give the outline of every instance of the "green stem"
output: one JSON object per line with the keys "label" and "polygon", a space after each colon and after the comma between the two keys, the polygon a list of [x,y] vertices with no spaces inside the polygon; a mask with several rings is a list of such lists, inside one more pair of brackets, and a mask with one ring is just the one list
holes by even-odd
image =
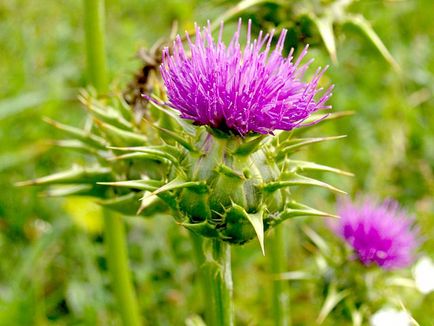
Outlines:
{"label": "green stem", "polygon": [[104,221],[105,223],[105,233],[106,255],[108,262],[111,275],[112,285],[117,301],[122,320],[125,326],[141,326],[139,310],[131,280],[128,265],[127,244],[125,238],[125,233],[124,224],[120,215],[105,209]]}
{"label": "green stem", "polygon": [[196,262],[197,270],[197,274],[202,297],[201,298],[200,302],[203,303],[201,308],[203,308],[205,316],[205,319],[209,324],[212,317],[208,308],[212,302],[209,301],[208,286],[207,272],[206,268],[204,268],[206,260],[203,247],[204,243],[203,238],[190,230],[190,236],[192,243],[194,253]]}
{"label": "green stem", "polygon": [[106,60],[105,45],[105,0],[84,0],[84,17],[85,33],[87,57],[88,73],[89,82],[95,87],[98,92],[106,92],[108,87],[107,66]]}
{"label": "green stem", "polygon": [[234,325],[233,315],[234,313],[232,298],[233,288],[231,268],[231,258],[230,245],[217,239],[212,239],[204,248],[204,253],[206,261],[204,265],[204,272],[206,276],[206,288],[208,292],[206,297],[207,303],[206,309],[209,309],[209,317],[208,324],[211,326],[230,326]]}
{"label": "green stem", "polygon": [[[272,310],[274,325],[277,326],[286,326],[290,325],[289,295],[289,286],[286,281],[278,280],[273,278],[272,291]],[[269,246],[270,250],[270,269],[271,273],[274,277],[281,273],[286,271],[286,265],[288,258],[286,247],[283,225],[275,228],[271,237]]]}
{"label": "green stem", "polygon": [[[124,326],[137,326],[141,325],[139,308],[130,276],[128,261],[127,246],[124,225],[121,216],[104,209],[104,219],[106,254],[111,275],[111,282]],[[84,22],[86,41],[86,47],[89,83],[94,86],[99,93],[103,93],[107,91],[108,87],[108,82],[105,43],[105,4],[104,0],[84,0]]]}

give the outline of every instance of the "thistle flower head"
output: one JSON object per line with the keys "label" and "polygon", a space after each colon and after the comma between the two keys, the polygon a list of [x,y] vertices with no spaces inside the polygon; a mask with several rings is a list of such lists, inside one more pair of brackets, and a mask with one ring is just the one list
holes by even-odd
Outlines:
{"label": "thistle flower head", "polygon": [[385,269],[389,269],[402,268],[407,266],[414,260],[414,252],[418,244],[417,238],[417,233],[413,227],[413,219],[408,217],[405,211],[400,208],[397,202],[390,200],[385,200],[382,204],[377,203],[371,199],[367,198],[354,203],[347,200],[341,201],[338,206],[338,214],[342,217],[333,227],[336,233],[346,241],[354,250],[359,260],[365,265],[376,264]]}
{"label": "thistle flower head", "polygon": [[311,61],[303,65],[299,65],[307,52],[307,46],[294,63],[292,49],[288,57],[283,57],[282,52],[287,31],[283,30],[274,49],[270,50],[274,32],[264,35],[261,31],[257,39],[251,41],[251,22],[248,23],[247,37],[244,49],[240,45],[241,20],[239,20],[238,28],[228,46],[222,42],[223,23],[217,41],[213,39],[210,25],[202,29],[196,26],[196,37],[194,43],[187,34],[188,46],[191,54],[187,54],[179,36],[175,39],[171,55],[168,48],[164,49],[160,70],[166,87],[170,106],[178,110],[183,118],[192,120],[199,125],[205,125],[239,135],[254,133],[269,134],[276,130],[291,130],[302,125],[304,120],[317,110],[331,108],[325,104],[331,94],[331,87],[320,96],[316,96],[321,90],[317,85],[325,69],[318,69],[309,82],[302,82],[303,76]]}

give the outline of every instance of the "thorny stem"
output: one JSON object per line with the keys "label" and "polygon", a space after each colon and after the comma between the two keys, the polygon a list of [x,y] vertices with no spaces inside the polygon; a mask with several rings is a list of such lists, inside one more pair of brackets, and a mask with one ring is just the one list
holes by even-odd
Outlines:
{"label": "thorny stem", "polygon": [[[128,263],[127,245],[125,237],[125,231],[122,217],[105,209],[104,219],[106,254],[112,279],[111,282],[117,302],[122,320],[125,326],[137,326],[141,325],[138,303],[136,297],[132,283]],[[107,69],[105,47],[105,31],[104,27],[105,7],[105,0],[84,0],[84,22],[86,41],[86,47],[88,70],[88,77],[90,82],[96,89],[98,93],[103,93],[107,91],[108,85]]]}

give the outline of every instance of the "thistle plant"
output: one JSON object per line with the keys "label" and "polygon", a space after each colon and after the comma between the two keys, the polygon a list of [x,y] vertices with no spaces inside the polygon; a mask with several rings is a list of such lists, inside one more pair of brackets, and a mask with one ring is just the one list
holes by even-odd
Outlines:
{"label": "thistle plant", "polygon": [[[301,138],[294,136],[296,128],[311,126],[322,120],[335,117],[318,111],[331,108],[326,102],[330,98],[332,87],[323,90],[320,86],[320,79],[327,69],[317,69],[308,82],[304,76],[312,61],[302,64],[307,48],[294,60],[292,50],[287,58],[282,55],[286,33],[284,29],[273,48],[273,34],[260,34],[253,40],[249,20],[245,47],[240,45],[241,19],[236,32],[227,47],[223,41],[223,23],[216,42],[213,37],[210,25],[202,29],[197,27],[194,41],[187,35],[188,52],[178,35],[171,48],[164,48],[160,70],[164,87],[155,82],[153,96],[144,94],[151,106],[138,119],[133,110],[121,96],[95,98],[90,92],[83,92],[80,97],[91,119],[84,130],[55,122],[51,123],[75,139],[63,141],[59,145],[83,150],[94,157],[95,164],[30,181],[26,184],[68,185],[47,191],[52,195],[85,195],[95,197],[102,206],[128,215],[137,214],[151,216],[164,210],[170,211],[177,223],[207,240],[199,243],[203,252],[201,268],[208,296],[209,325],[233,325],[233,317],[230,245],[240,245],[257,237],[263,254],[265,251],[265,233],[289,218],[300,216],[317,216],[328,217],[333,215],[294,201],[290,191],[293,186],[316,186],[342,193],[338,188],[304,175],[306,171],[314,170],[349,175],[343,171],[311,162],[295,160],[290,156],[304,146],[341,137]],[[281,244],[283,234],[277,232],[270,263],[278,268],[272,272],[279,272],[283,260]],[[276,324],[285,324],[288,313],[280,300],[283,288],[276,286],[274,293],[277,309]]]}
{"label": "thistle plant", "polygon": [[209,265],[218,269],[210,274],[215,278],[211,283],[221,285],[218,289],[211,286],[214,300],[208,307],[215,307],[213,324],[232,324],[230,299],[231,293],[229,244],[242,244],[257,237],[264,253],[264,233],[285,220],[297,216],[327,216],[331,215],[292,200],[289,187],[302,185],[317,186],[340,192],[337,188],[317,180],[301,175],[302,170],[319,170],[347,174],[339,170],[309,162],[290,160],[290,156],[296,149],[311,143],[330,139],[298,139],[280,130],[289,131],[302,126],[312,125],[324,118],[324,114],[312,115],[318,110],[331,108],[325,104],[331,94],[331,87],[321,93],[318,83],[325,70],[318,69],[309,82],[303,82],[302,78],[310,63],[301,65],[306,49],[294,63],[292,53],[285,59],[282,54],[286,31],[282,32],[275,48],[271,50],[272,35],[259,33],[258,39],[251,41],[250,21],[247,28],[247,42],[243,50],[239,43],[241,21],[228,47],[222,41],[223,23],[220,29],[218,41],[214,41],[210,26],[203,29],[196,27],[196,37],[194,43],[187,33],[190,55],[185,52],[180,35],[174,42],[172,49],[164,49],[160,71],[167,91],[168,102],[164,103],[158,98],[151,99],[152,105],[161,113],[172,118],[174,122],[158,128],[166,135],[166,144],[159,146],[117,147],[113,150],[124,152],[117,160],[138,161],[152,157],[168,166],[164,179],[143,179],[104,183],[108,185],[148,191],[142,199],[141,209],[148,209],[148,203],[159,197],[170,207],[177,222],[192,231],[213,241],[209,247],[210,253],[206,255]]}
{"label": "thistle plant", "polygon": [[315,258],[316,263],[302,271],[282,274],[282,279],[306,279],[315,281],[317,292],[325,297],[322,308],[317,319],[317,323],[322,323],[330,313],[336,318],[343,318],[348,323],[350,319],[353,325],[361,325],[373,315],[378,308],[395,301],[396,306],[403,305],[399,298],[399,292],[413,282],[405,277],[405,269],[416,259],[416,251],[419,244],[418,237],[418,231],[414,224],[414,219],[394,201],[389,199],[381,203],[369,197],[361,198],[353,202],[347,199],[338,202],[338,213],[341,218],[336,220],[327,221],[330,228],[340,241],[333,246],[333,241],[327,241],[308,226],[303,228],[306,235],[316,247]]}

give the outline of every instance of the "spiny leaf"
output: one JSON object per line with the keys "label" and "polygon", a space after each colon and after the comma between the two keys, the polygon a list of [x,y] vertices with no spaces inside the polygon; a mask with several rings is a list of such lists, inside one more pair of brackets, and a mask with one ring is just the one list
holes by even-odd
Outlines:
{"label": "spiny leaf", "polygon": [[161,187],[161,182],[153,180],[127,180],[127,181],[105,182],[98,182],[98,184],[103,185],[117,187],[123,187],[127,188],[134,189],[149,191],[154,191]]}
{"label": "spiny leaf", "polygon": [[233,154],[238,155],[248,155],[258,150],[261,145],[266,137],[267,136],[261,135],[259,135],[242,144],[235,150]]}
{"label": "spiny leaf", "polygon": [[202,189],[207,187],[207,185],[202,181],[186,181],[183,179],[178,177],[167,183],[159,188],[155,190],[149,195],[145,195],[142,199],[143,201],[147,197],[152,195],[156,195],[160,193],[172,190],[180,189],[185,188],[198,188]]}
{"label": "spiny leaf", "polygon": [[94,189],[93,185],[85,184],[78,184],[80,185],[75,185],[69,186],[52,188],[48,189],[45,193],[41,193],[44,195],[50,197],[63,197],[75,195],[89,195],[91,194],[93,189]]}
{"label": "spiny leaf", "polygon": [[[132,192],[122,196],[108,199],[104,200],[97,201],[97,203],[105,207],[119,212],[128,215],[136,215],[138,209],[140,205],[140,198],[144,195],[141,193]],[[163,213],[167,208],[167,206],[160,198],[156,197],[147,204],[141,212],[141,216],[151,216],[157,213]]]}
{"label": "spiny leaf", "polygon": [[321,310],[319,315],[317,319],[317,324],[322,324],[327,317],[340,301],[350,294],[350,292],[348,289],[338,292],[336,289],[336,285],[332,284],[331,284],[329,288],[328,293]]}
{"label": "spiny leaf", "polygon": [[155,161],[159,162],[163,161],[163,163],[166,159],[167,158],[160,156],[162,155],[157,155],[154,153],[150,153],[137,152],[133,153],[129,153],[113,157],[109,159],[110,161],[119,160],[128,160],[132,159],[136,160]]}
{"label": "spiny leaf", "polygon": [[163,101],[154,95],[153,98],[155,99],[151,99],[150,102],[155,108],[174,119],[177,123],[177,124],[181,126],[185,132],[192,136],[195,136],[196,132],[196,128],[190,123],[186,120],[181,118],[178,112],[175,110],[171,108],[166,106],[160,105],[157,103],[163,103]]}
{"label": "spiny leaf", "polygon": [[16,183],[17,186],[39,185],[62,184],[71,184],[75,183],[80,184],[91,184],[100,181],[108,180],[112,179],[112,173],[111,169],[102,167],[87,168],[81,167],[73,167],[72,169],[65,171],[46,176],[36,179]]}
{"label": "spiny leaf", "polygon": [[295,173],[290,173],[285,176],[285,180],[277,181],[270,182],[262,186],[262,189],[267,192],[273,192],[279,189],[292,186],[308,185],[309,186],[316,186],[324,188],[340,193],[346,194],[347,193],[333,186],[318,180],[299,175]]}
{"label": "spiny leaf", "polygon": [[302,227],[302,229],[306,235],[315,245],[322,253],[325,257],[329,256],[330,252],[330,248],[324,239],[317,233],[311,228],[307,226]]}
{"label": "spiny leaf", "polygon": [[90,153],[96,155],[98,155],[98,150],[93,147],[87,145],[81,141],[77,140],[58,140],[53,142],[54,145],[57,146],[64,148],[76,150],[83,152]]}
{"label": "spiny leaf", "polygon": [[361,30],[365,35],[373,44],[384,58],[392,67],[396,72],[401,72],[400,66],[398,64],[373,28],[369,21],[365,19],[362,15],[347,15],[344,20],[345,23],[349,23],[355,26]]}
{"label": "spiny leaf", "polygon": [[81,129],[63,124],[46,117],[42,119],[47,123],[73,137],[81,141],[86,144],[99,149],[106,149],[107,144],[105,140],[98,136],[88,133]]}
{"label": "spiny leaf", "polygon": [[99,120],[95,120],[95,123],[106,136],[111,144],[115,146],[139,146],[147,143],[147,139],[144,135],[133,132],[127,131],[106,123]]}
{"label": "spiny leaf", "polygon": [[[111,149],[119,151],[128,151],[132,152],[131,154],[135,154],[139,153],[148,154],[155,157],[168,160],[178,167],[181,154],[181,152],[172,146],[153,146],[131,147],[108,147]],[[128,154],[115,159],[129,158]],[[172,155],[175,154],[176,156]]]}
{"label": "spiny leaf", "polygon": [[115,94],[113,98],[114,104],[114,108],[128,121],[134,121],[134,111],[131,107],[126,101],[123,95],[119,90],[114,90]]}
{"label": "spiny leaf", "polygon": [[312,162],[295,160],[288,160],[285,162],[287,166],[291,172],[301,171],[308,170],[313,170],[329,172],[349,176],[354,176],[354,174],[338,169],[318,164]]}
{"label": "spiny leaf", "polygon": [[276,216],[271,216],[265,220],[266,226],[275,226],[279,224],[288,219],[296,217],[308,216],[327,217],[338,218],[338,216],[325,212],[318,210],[294,201],[290,201],[292,202],[287,203],[284,210],[280,214]]}
{"label": "spiny leaf", "polygon": [[307,119],[305,119],[303,123],[305,128],[301,128],[297,129],[297,133],[299,133],[305,131],[309,129],[308,127],[315,125],[311,123],[319,120],[324,121],[328,121],[343,118],[349,116],[354,115],[354,111],[343,111],[341,112],[335,112],[328,114],[324,119],[324,114],[314,114],[310,115]]}
{"label": "spiny leaf", "polygon": [[246,213],[249,221],[252,225],[257,235],[263,255],[265,256],[264,235],[263,210],[259,210],[258,212],[254,214],[250,214]]}
{"label": "spiny leaf", "polygon": [[244,180],[245,178],[243,174],[238,172],[233,169],[222,163],[223,164],[218,165],[217,170],[216,168],[217,173],[224,175],[231,178],[235,178],[237,179]]}
{"label": "spiny leaf", "polygon": [[183,137],[177,133],[167,129],[163,128],[160,127],[154,124],[152,124],[153,127],[161,131],[171,138],[186,149],[191,152],[198,152],[198,150],[193,144],[188,141]]}
{"label": "spiny leaf", "polygon": [[79,100],[92,115],[99,120],[103,121],[116,127],[123,129],[132,131],[133,127],[131,123],[124,119],[123,115],[112,107],[108,105],[104,105],[101,101],[95,99],[88,95],[88,93],[84,91],[79,96]]}
{"label": "spiny leaf", "polygon": [[322,39],[325,45],[327,50],[329,53],[333,63],[337,64],[337,55],[335,37],[333,29],[333,21],[331,15],[326,15],[319,17],[312,15],[311,18],[317,27],[320,33]]}
{"label": "spiny leaf", "polygon": [[322,137],[316,138],[296,138],[288,140],[282,143],[278,148],[278,157],[283,159],[284,155],[301,147],[316,143],[344,138],[347,136],[345,135],[341,135],[339,136]]}

